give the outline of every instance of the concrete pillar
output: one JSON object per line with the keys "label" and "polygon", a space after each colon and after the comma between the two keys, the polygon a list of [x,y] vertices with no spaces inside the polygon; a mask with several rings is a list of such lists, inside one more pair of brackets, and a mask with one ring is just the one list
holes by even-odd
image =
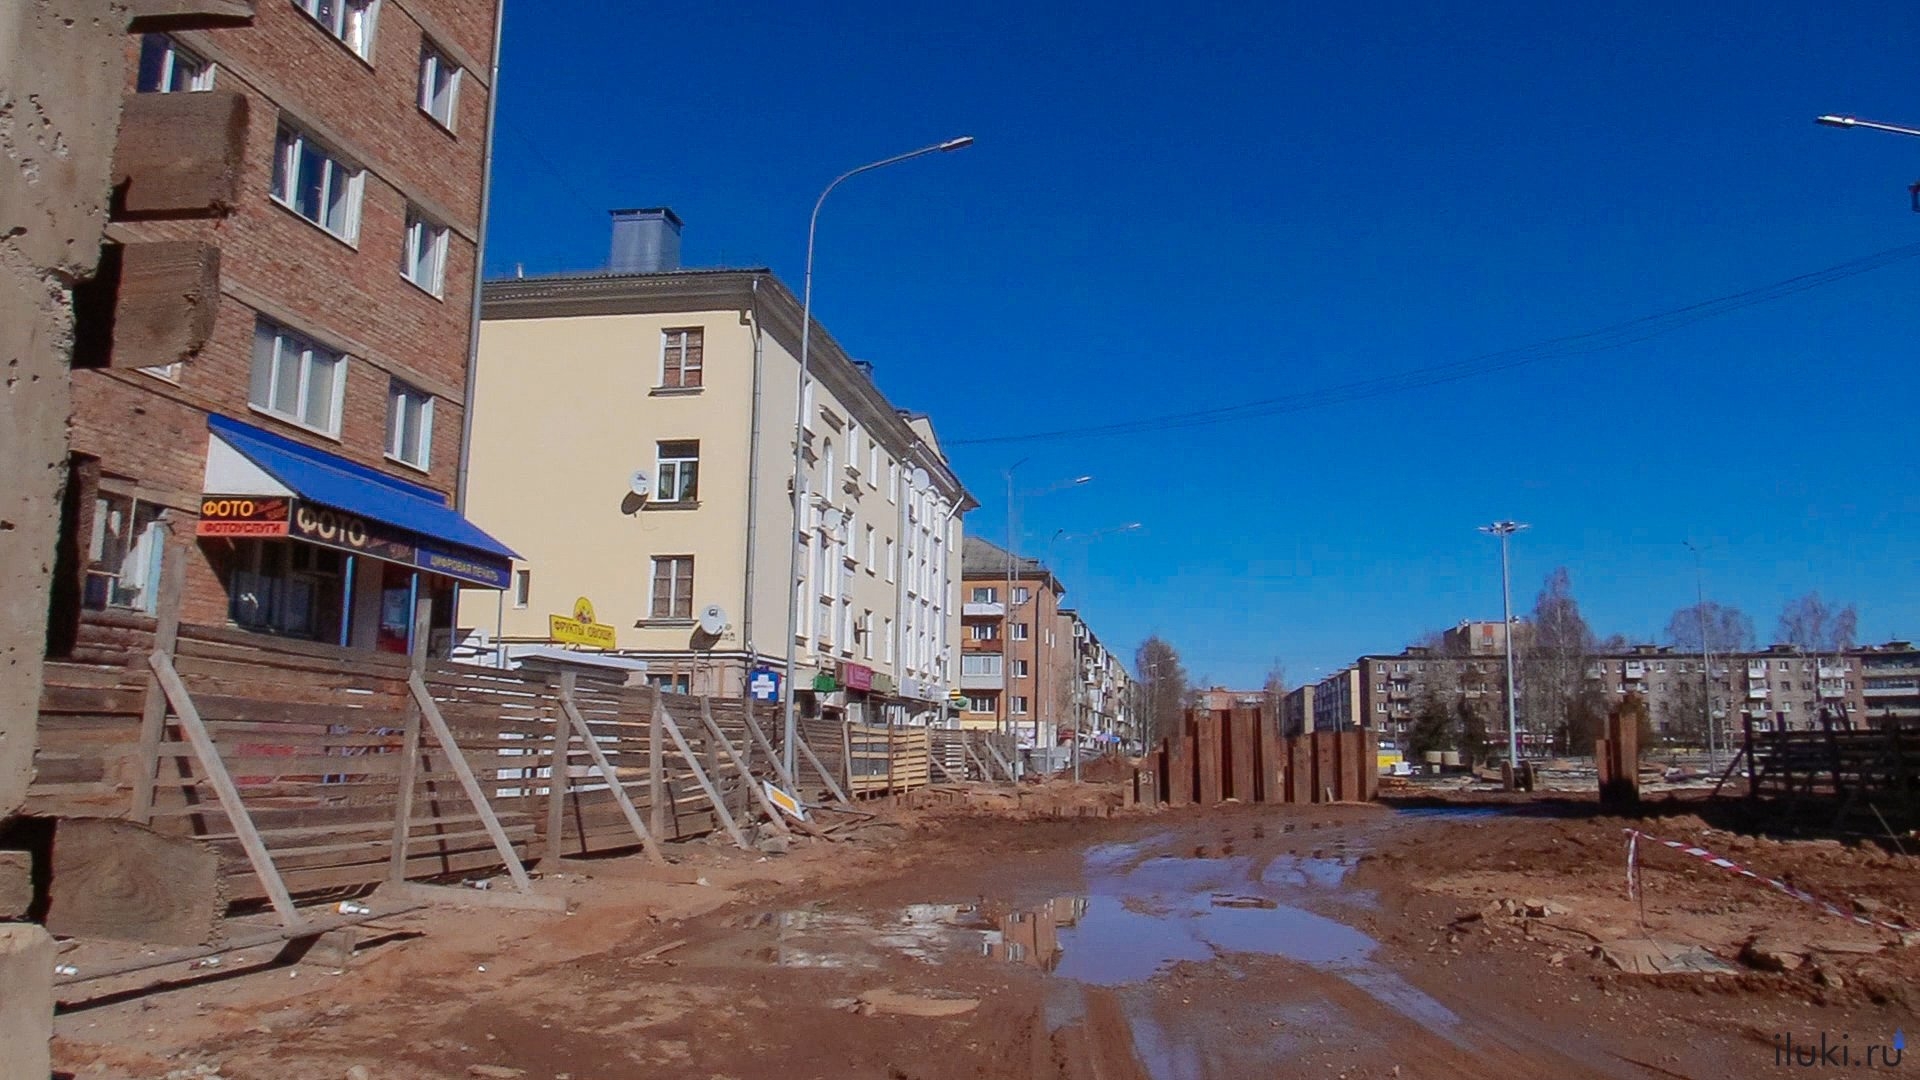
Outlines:
{"label": "concrete pillar", "polygon": [[52,1035],[54,940],[41,926],[27,923],[0,924],[0,997],[0,1080],[45,1080],[51,1074],[50,1041]]}

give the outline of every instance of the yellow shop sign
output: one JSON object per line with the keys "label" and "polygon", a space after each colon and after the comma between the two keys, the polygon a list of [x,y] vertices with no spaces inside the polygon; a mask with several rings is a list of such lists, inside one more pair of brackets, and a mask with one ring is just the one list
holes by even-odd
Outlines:
{"label": "yellow shop sign", "polygon": [[614,626],[596,622],[592,602],[584,596],[576,600],[571,616],[549,615],[549,636],[556,643],[611,649],[616,647],[616,634]]}

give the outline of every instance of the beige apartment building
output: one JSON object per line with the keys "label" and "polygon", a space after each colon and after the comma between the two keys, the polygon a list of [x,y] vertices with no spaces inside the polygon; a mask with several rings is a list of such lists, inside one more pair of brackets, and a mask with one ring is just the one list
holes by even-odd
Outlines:
{"label": "beige apartment building", "polygon": [[[871,374],[815,322],[803,409],[803,510],[797,579],[788,577],[794,544],[789,493],[794,470],[802,306],[768,270],[691,270],[678,267],[680,221],[667,209],[614,212],[612,267],[607,271],[489,281],[484,288],[467,507],[474,520],[514,536],[519,554],[504,594],[470,596],[460,609],[460,631],[475,654],[503,661],[529,647],[585,640],[646,663],[650,682],[684,692],[739,696],[755,673],[782,672],[789,640],[796,644],[798,700],[808,713],[861,719],[942,715],[958,673],[960,517],[976,505],[946,462],[927,416],[897,410],[876,387]],[[574,617],[582,598],[592,607],[590,621]]]}

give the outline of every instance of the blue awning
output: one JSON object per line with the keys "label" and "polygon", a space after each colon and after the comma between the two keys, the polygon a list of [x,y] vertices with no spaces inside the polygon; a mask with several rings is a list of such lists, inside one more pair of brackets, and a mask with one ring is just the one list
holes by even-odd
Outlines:
{"label": "blue awning", "polygon": [[464,518],[436,491],[216,413],[207,418],[216,445],[209,450],[207,495],[291,496],[285,529],[276,533],[416,566],[487,587],[504,588],[516,553]]}

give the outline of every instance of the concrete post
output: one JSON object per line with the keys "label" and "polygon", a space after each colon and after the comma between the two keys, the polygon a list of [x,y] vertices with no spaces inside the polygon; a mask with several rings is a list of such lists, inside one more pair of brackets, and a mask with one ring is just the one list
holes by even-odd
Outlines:
{"label": "concrete post", "polygon": [[55,950],[53,938],[36,923],[0,924],[0,987],[6,988],[0,995],[0,1051],[0,1080],[45,1080],[51,1073],[50,1048],[53,1016],[52,982]]}

